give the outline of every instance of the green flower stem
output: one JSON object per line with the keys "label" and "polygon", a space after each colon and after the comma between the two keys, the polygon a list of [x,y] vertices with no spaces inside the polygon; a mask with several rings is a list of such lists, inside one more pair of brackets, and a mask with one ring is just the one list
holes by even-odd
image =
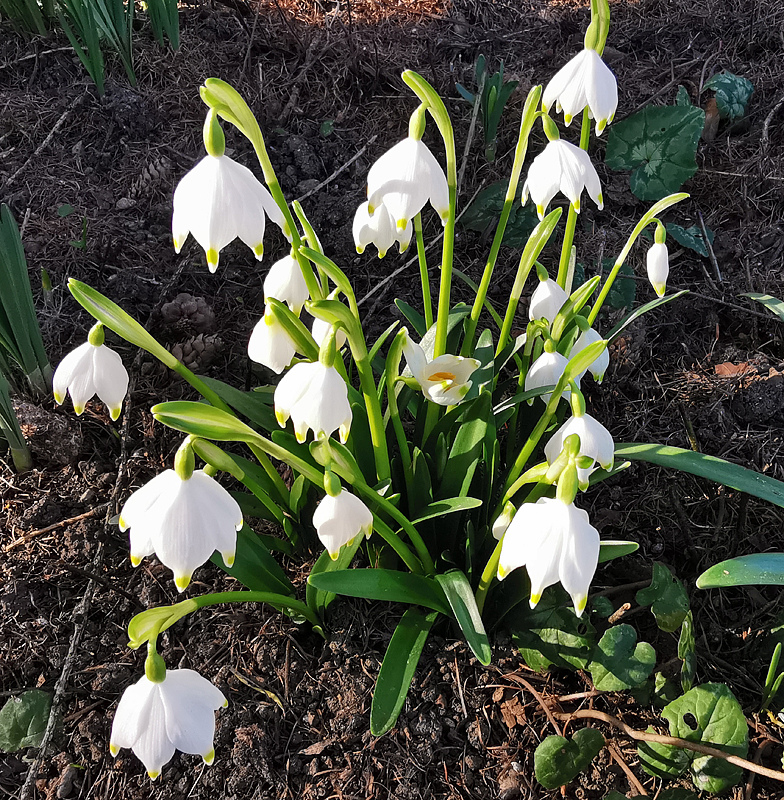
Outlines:
{"label": "green flower stem", "polygon": [[289,499],[290,495],[289,491],[277,470],[268,457],[264,450],[249,442],[248,446],[251,451],[274,485],[279,495],[279,500],[288,508],[290,501]]}
{"label": "green flower stem", "polygon": [[421,562],[401,540],[389,526],[382,520],[377,515],[374,519],[374,530],[396,553],[411,572],[420,575],[424,574],[424,569]]}
{"label": "green flower stem", "polygon": [[597,299],[588,316],[589,325],[593,325],[611,289],[613,284],[631,249],[638,237],[647,225],[655,221],[659,214],[671,206],[689,197],[688,193],[681,192],[669,195],[656,203],[645,213],[633,230],[617,259],[601,290]]}
{"label": "green flower stem", "polygon": [[433,315],[429,276],[422,227],[421,216],[421,212],[414,217],[414,224],[421,281],[425,323],[428,330],[433,325]]}
{"label": "green flower stem", "polygon": [[[566,288],[566,283],[576,224],[578,214],[570,203],[568,212],[557,277],[557,283],[562,288]],[[581,149],[587,151],[590,139],[591,123],[587,107],[583,112],[581,132],[579,145]]]}
{"label": "green flower stem", "polygon": [[212,405],[234,416],[237,416],[230,407],[211,389],[195,374],[180,362],[170,367],[196,390]]}
{"label": "green flower stem", "polygon": [[269,592],[253,591],[237,591],[233,592],[223,592],[204,595],[192,598],[197,608],[226,603],[255,602],[264,602],[277,607],[285,607],[305,617],[322,636],[321,622],[315,613],[303,602],[288,596]]}
{"label": "green flower stem", "polygon": [[354,349],[354,342],[352,342],[352,351],[360,381],[360,387],[364,397],[373,446],[377,477],[379,482],[385,481],[391,477],[391,469],[385,430],[378,392],[373,375],[372,367],[363,338],[361,344],[362,353],[358,354]]}
{"label": "green flower stem", "polygon": [[391,503],[370,487],[361,483],[355,483],[353,487],[358,494],[363,495],[366,499],[380,507],[386,514],[396,521],[407,534],[416,551],[427,575],[435,574],[435,565],[421,536],[409,519]]}
{"label": "green flower stem", "polygon": [[500,332],[497,346],[495,354],[496,359],[505,346],[510,334],[523,288],[529,274],[534,265],[534,258],[528,258],[529,254],[526,249],[521,255],[516,276],[510,296],[502,327]]}
{"label": "green flower stem", "polygon": [[542,86],[535,86],[529,92],[523,111],[513,165],[500,218],[470,315],[466,321],[465,335],[460,355],[469,356],[473,353],[474,338],[479,318],[487,293],[516,195],[517,189],[525,158],[531,129],[536,118],[536,113],[542,90]]}
{"label": "green flower stem", "polygon": [[503,543],[503,537],[497,543],[483,571],[475,596],[477,607],[480,614],[482,613],[486,599],[487,594],[494,578],[496,577]]}

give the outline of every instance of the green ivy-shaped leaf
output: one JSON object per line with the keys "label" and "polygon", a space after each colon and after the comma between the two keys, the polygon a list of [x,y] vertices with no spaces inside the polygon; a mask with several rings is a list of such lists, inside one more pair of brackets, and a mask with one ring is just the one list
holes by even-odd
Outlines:
{"label": "green ivy-shaped leaf", "polygon": [[535,778],[545,789],[553,789],[571,782],[578,774],[589,766],[591,762],[602,749],[605,743],[603,735],[596,728],[584,728],[577,731],[570,741],[562,736],[551,735],[539,744],[534,755]]}
{"label": "green ivy-shaped leaf", "polygon": [[689,600],[682,582],[672,575],[671,571],[663,564],[655,561],[650,587],[637,591],[636,598],[637,602],[643,606],[652,605],[651,610],[655,617],[658,627],[665,632],[674,632],[681,626],[689,610]]}
{"label": "green ivy-shaped leaf", "polygon": [[680,85],[677,92],[675,102],[676,106],[693,106],[688,91],[684,85]]}
{"label": "green ivy-shaped leaf", "polygon": [[650,106],[611,127],[606,150],[606,164],[614,170],[633,170],[630,179],[631,190],[639,198],[646,201],[656,201],[678,190],[697,170],[695,157],[705,115],[703,110],[693,106],[677,106],[660,107]]}
{"label": "green ivy-shaped leaf", "polygon": [[37,747],[41,744],[48,720],[52,699],[50,693],[37,689],[33,689],[25,692],[18,696],[10,698],[0,710],[0,750],[7,752],[14,752],[25,747]]}
{"label": "green ivy-shaped leaf", "polygon": [[732,120],[744,116],[749,101],[753,92],[753,84],[746,79],[729,72],[725,71],[711,77],[705,84],[703,88],[714,90],[716,102],[720,117]]}
{"label": "green ivy-shaped leaf", "polygon": [[[712,746],[741,757],[748,754],[748,729],[745,717],[739,703],[725,684],[708,683],[694,688],[668,705],[662,713],[669,724],[669,735]],[[715,793],[721,792],[737,783],[743,774],[740,768],[724,760],[667,745],[641,742],[637,749],[643,768],[651,774],[677,776],[689,768],[694,784],[699,790]]]}
{"label": "green ivy-shaped leaf", "polygon": [[534,609],[529,609],[527,603],[521,604],[512,612],[508,623],[512,632],[513,640],[529,667],[535,670],[546,670],[550,665],[568,669],[585,669],[591,657],[593,647],[597,639],[595,628],[586,619],[577,617],[565,592],[551,588]]}
{"label": "green ivy-shaped leaf", "polygon": [[596,689],[607,691],[619,691],[641,686],[647,679],[654,667],[656,658],[654,648],[646,642],[637,643],[637,634],[631,626],[624,624],[609,628],[598,643],[589,667]]}
{"label": "green ivy-shaped leaf", "polygon": [[[691,226],[687,228],[669,222],[665,227],[668,235],[670,236],[681,245],[696,252],[703,257],[707,258],[709,254],[703,238],[701,228],[697,226]],[[714,241],[714,232],[706,227],[706,232],[709,243],[712,245]]]}

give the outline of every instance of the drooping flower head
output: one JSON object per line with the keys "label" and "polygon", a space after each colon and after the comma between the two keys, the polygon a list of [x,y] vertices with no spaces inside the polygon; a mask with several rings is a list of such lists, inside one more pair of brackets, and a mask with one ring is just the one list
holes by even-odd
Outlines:
{"label": "drooping flower head", "polygon": [[[590,415],[584,413],[571,417],[554,433],[545,446],[545,456],[549,464],[553,464],[560,454],[564,446],[565,441],[570,435],[577,434],[580,442],[579,455],[589,457],[606,469],[611,469],[614,462],[614,453],[615,445],[611,434],[603,425]],[[585,486],[591,473],[596,466],[588,468],[577,468],[577,473],[580,484]]]}
{"label": "drooping flower head", "polygon": [[666,283],[669,273],[669,269],[668,248],[664,242],[658,243],[652,245],[649,249],[646,257],[647,275],[652,286],[658,297],[663,297],[666,291]]}
{"label": "drooping flower head", "polygon": [[414,216],[419,213],[428,201],[439,214],[444,225],[449,214],[449,192],[446,177],[434,155],[421,140],[409,136],[384,153],[372,166],[368,175],[368,214],[374,214],[377,207],[383,204],[391,215],[398,233],[403,233]]}
{"label": "drooping flower head", "polygon": [[[564,373],[568,360],[561,354],[554,350],[550,350],[546,348],[531,366],[526,374],[525,383],[525,391],[529,391],[543,387],[555,385]],[[550,392],[540,395],[543,402],[548,403],[551,396]],[[569,400],[571,392],[567,386],[561,396]],[[579,376],[574,382],[579,386]],[[533,404],[533,400],[529,400],[529,404]]]}
{"label": "drooping flower head", "polygon": [[299,314],[304,304],[309,297],[309,293],[306,282],[299,264],[296,259],[289,254],[273,264],[264,280],[263,289],[265,300],[273,298],[286,303],[294,314]]}
{"label": "drooping flower head", "polygon": [[313,430],[315,438],[328,437],[337,429],[342,443],[346,443],[352,419],[352,413],[348,398],[347,385],[334,366],[327,366],[319,361],[307,363],[302,362],[295,365],[281,380],[274,392],[274,402],[276,418],[281,427],[285,427],[287,421],[291,416],[297,440],[301,443],[305,441],[309,430]]}
{"label": "drooping flower head", "polygon": [[336,496],[327,495],[322,499],[313,515],[313,524],[321,541],[333,560],[337,559],[342,546],[350,543],[359,535],[365,534],[368,538],[372,535],[373,514],[361,499],[342,488]]}
{"label": "drooping flower head", "polygon": [[248,354],[252,361],[259,363],[279,374],[290,364],[296,352],[296,347],[293,340],[270,307],[266,305],[264,314],[252,331],[248,346]]}
{"label": "drooping flower head", "polygon": [[529,320],[535,320],[544,318],[551,324],[564,304],[568,301],[569,297],[565,291],[554,281],[548,278],[540,281],[532,295],[529,307]]}
{"label": "drooping flower head", "polygon": [[387,208],[383,203],[377,206],[372,214],[368,211],[370,203],[366,201],[358,207],[354,217],[352,230],[357,252],[361,254],[367,245],[372,244],[377,248],[379,258],[383,258],[389,249],[395,242],[399,242],[399,252],[404,252],[409,245],[413,228],[409,219],[403,231],[398,232],[395,221]]}
{"label": "drooping flower head", "polygon": [[115,758],[121,748],[130,748],[143,763],[151,779],[155,780],[177,749],[185,753],[201,755],[206,764],[212,764],[214,758],[215,710],[227,706],[227,699],[212,683],[191,669],[173,669],[165,671],[165,678],[159,682],[152,681],[146,675],[125,690],[115,713],[110,740],[110,752]]}
{"label": "drooping flower head", "polygon": [[[590,345],[603,340],[602,337],[596,330],[590,327],[583,331],[573,345],[569,357],[573,357]],[[588,366],[587,371],[590,371],[596,381],[601,384],[610,362],[610,356],[609,351],[606,347],[599,356]],[[579,377],[581,378],[586,373],[583,370]]]}
{"label": "drooping flower head", "polygon": [[597,566],[600,543],[598,531],[590,524],[587,512],[557,498],[540,498],[536,503],[526,503],[521,506],[504,535],[498,569],[498,577],[500,581],[514,569],[525,566],[531,582],[530,604],[532,608],[537,605],[545,588],[559,581],[572,598],[576,615],[581,616],[586,606],[589,587]]}
{"label": "drooping flower head", "polygon": [[106,405],[109,410],[112,420],[117,420],[120,414],[123,400],[127,392],[129,381],[129,376],[118,354],[103,344],[104,336],[101,324],[99,322],[91,331],[87,342],[68,353],[59,364],[53,376],[53,391],[55,400],[59,406],[64,402],[66,393],[70,393],[75,413],[81,416],[87,402],[96,394]]}
{"label": "drooping flower head", "polygon": [[565,125],[569,126],[573,118],[587,106],[590,117],[596,121],[596,133],[600,136],[607,124],[611,123],[617,109],[618,99],[617,83],[614,75],[595,49],[585,48],[559,70],[546,86],[542,95],[542,109],[548,112],[554,101],[559,114],[563,109]]}
{"label": "drooping flower head", "polygon": [[130,528],[130,555],[132,564],[137,567],[144,557],[156,554],[162,563],[173,571],[175,583],[180,593],[189,585],[193,571],[208,560],[216,550],[220,553],[226,566],[232,566],[235,556],[237,532],[243,525],[242,512],[236,500],[213,478],[201,470],[193,470],[189,478],[183,478],[172,468],[158,475],[132,494],[123,506],[119,518],[120,529],[124,531]]}
{"label": "drooping flower head", "polygon": [[470,390],[472,383],[470,377],[481,363],[476,359],[446,354],[429,361],[421,345],[413,342],[407,333],[403,341],[403,351],[409,368],[414,377],[420,385],[425,396],[434,403],[445,406],[454,405],[460,402]]}
{"label": "drooping flower head", "polygon": [[539,220],[543,219],[547,206],[559,191],[567,197],[576,212],[580,212],[580,197],[584,187],[600,210],[603,208],[603,199],[599,177],[587,153],[574,145],[561,139],[553,139],[548,143],[543,152],[538,155],[531,164],[522,192],[522,204],[526,203],[529,193],[536,207]]}

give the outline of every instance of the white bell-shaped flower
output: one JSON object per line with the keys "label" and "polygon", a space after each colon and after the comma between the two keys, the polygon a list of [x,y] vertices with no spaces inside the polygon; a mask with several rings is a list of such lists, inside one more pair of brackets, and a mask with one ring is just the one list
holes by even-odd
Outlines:
{"label": "white bell-shaped flower", "polygon": [[263,287],[265,301],[271,298],[287,303],[292,312],[298,315],[309,296],[307,285],[300,266],[296,259],[288,255],[273,264],[264,280]]}
{"label": "white bell-shaped flower", "polygon": [[477,359],[446,354],[429,361],[422,347],[406,335],[403,345],[403,351],[412,374],[420,385],[425,396],[434,403],[444,406],[455,405],[461,401],[470,390],[472,383],[470,377],[481,364]]}
{"label": "white bell-shaped flower", "polygon": [[342,488],[336,496],[326,495],[319,504],[313,516],[313,523],[319,538],[333,560],[337,559],[342,546],[351,543],[359,535],[372,536],[373,514],[361,499]]}
{"label": "white bell-shaped flower", "polygon": [[[570,355],[572,358],[588,346],[597,342],[602,341],[602,337],[594,328],[589,328],[582,332],[572,347]],[[596,381],[601,384],[610,362],[610,356],[609,351],[606,347],[602,352],[587,369],[593,376]],[[580,376],[581,378],[585,374],[585,370]]]}
{"label": "white bell-shaped flower", "polygon": [[[530,367],[526,375],[525,384],[525,391],[529,391],[543,387],[555,385],[563,374],[568,363],[567,359],[561,354],[557,352],[549,352],[545,350]],[[572,393],[568,387],[562,392],[562,397],[569,400]],[[545,403],[549,402],[552,393],[543,393],[541,398]],[[579,387],[579,377],[575,381]],[[534,402],[531,398],[529,405]]]}
{"label": "white bell-shaped flower", "polygon": [[209,766],[214,759],[215,710],[227,706],[227,699],[212,683],[193,670],[187,669],[168,669],[162,682],[153,682],[145,676],[125,690],[115,713],[110,740],[110,752],[115,757],[121,748],[130,748],[143,763],[150,777],[155,780],[177,749],[185,753],[200,755]]}
{"label": "white bell-shaped flower", "polygon": [[548,279],[540,282],[532,295],[529,307],[529,319],[534,320],[544,318],[551,324],[564,304],[568,301],[569,297],[565,291],[554,280]]}
{"label": "white bell-shaped flower", "polygon": [[[580,442],[579,455],[591,458],[605,469],[611,469],[614,462],[614,442],[611,434],[603,425],[590,415],[585,414],[570,417],[552,436],[545,446],[545,456],[549,464],[553,463],[561,453],[565,441],[570,435],[578,434]],[[594,468],[577,468],[579,484],[584,485]]]}
{"label": "white bell-shaped flower", "polygon": [[[311,334],[315,342],[320,348],[325,338],[332,328],[332,324],[319,318],[315,318],[311,327]],[[347,338],[345,330],[341,327],[337,329],[335,339],[336,348],[339,350],[345,345]]]}
{"label": "white bell-shaped flower", "polygon": [[377,207],[383,204],[391,215],[398,233],[403,233],[414,216],[419,213],[428,201],[437,212],[445,225],[449,210],[449,192],[446,177],[436,158],[422,141],[408,136],[381,156],[372,166],[368,175],[368,213],[374,214]]}
{"label": "white bell-shaped flower", "polygon": [[658,297],[663,297],[666,290],[666,283],[669,273],[668,249],[665,243],[654,243],[647,252],[647,275],[652,286]]}
{"label": "white bell-shaped flower", "polygon": [[617,83],[614,75],[596,51],[589,48],[585,48],[560,69],[547,85],[542,93],[542,107],[547,112],[555,101],[557,112],[563,111],[565,124],[569,126],[573,118],[587,106],[591,118],[596,120],[596,133],[600,136],[607,124],[611,123],[617,109],[618,99]]}
{"label": "white bell-shaped flower", "polygon": [[346,443],[352,419],[352,413],[348,398],[347,385],[335,368],[317,362],[299,362],[282,378],[274,392],[274,402],[276,418],[281,427],[285,427],[287,420],[292,419],[297,440],[301,443],[306,441],[308,430],[313,430],[315,438],[329,437],[335,430],[339,430],[340,441]]}
{"label": "white bell-shaped flower", "polygon": [[228,568],[234,563],[237,533],[243,526],[242,512],[236,500],[213,478],[201,470],[194,470],[190,478],[183,480],[172,468],[158,475],[132,494],[123,506],[119,518],[120,529],[124,531],[130,528],[130,555],[132,564],[137,567],[144,557],[156,554],[162,563],[173,571],[176,588],[181,592],[189,585],[193,571],[206,562],[217,549]]}
{"label": "white bell-shaped flower", "polygon": [[412,235],[413,228],[409,219],[401,233],[397,231],[396,222],[384,204],[377,206],[371,215],[368,201],[358,207],[354,217],[352,230],[357,252],[361,254],[369,244],[374,244],[378,251],[379,258],[383,258],[389,249],[395,242],[399,242],[399,252],[404,252],[409,245]]}
{"label": "white bell-shaped flower", "polygon": [[279,374],[290,364],[296,352],[296,347],[294,341],[269,307],[265,307],[265,313],[253,329],[248,345],[248,354],[252,361],[259,363]]}
{"label": "white bell-shaped flower", "polygon": [[127,392],[129,381],[129,376],[118,354],[103,344],[95,345],[87,341],[66,355],[59,364],[53,376],[53,391],[56,402],[61,405],[65,398],[66,393],[70,393],[76,414],[81,416],[87,402],[96,394],[108,407],[112,420],[117,420],[120,414],[123,400]]}
{"label": "white bell-shaped flower", "polygon": [[557,498],[541,498],[535,503],[522,504],[504,536],[498,568],[498,577],[500,581],[514,569],[525,566],[531,582],[530,604],[532,608],[538,603],[545,588],[559,581],[572,598],[576,615],[581,616],[586,606],[588,591],[598,563],[600,544],[598,531],[590,524],[587,512]]}
{"label": "white bell-shaped flower", "polygon": [[207,155],[181,179],[174,193],[172,227],[175,251],[179,253],[190,232],[205,251],[210,272],[217,270],[220,250],[238,237],[252,249],[257,259],[262,259],[266,215],[286,233],[284,217],[268,190],[260,183],[249,169],[224,155],[217,156]]}
{"label": "white bell-shaped flower", "polygon": [[493,523],[491,527],[491,531],[493,536],[497,541],[501,540],[512,521],[516,513],[516,508],[511,502],[507,502],[502,512]]}
{"label": "white bell-shaped flower", "polygon": [[548,143],[543,152],[536,157],[530,166],[522,194],[522,204],[527,201],[529,193],[536,206],[539,219],[543,219],[547,206],[559,191],[567,197],[576,212],[580,212],[580,197],[584,187],[601,211],[603,207],[603,198],[599,178],[587,152],[564,140],[556,139]]}

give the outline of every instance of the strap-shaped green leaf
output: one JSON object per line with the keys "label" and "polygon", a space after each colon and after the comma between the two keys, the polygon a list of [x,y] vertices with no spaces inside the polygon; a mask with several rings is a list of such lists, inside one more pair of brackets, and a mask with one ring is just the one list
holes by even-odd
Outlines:
{"label": "strap-shaped green leaf", "polygon": [[235,561],[232,567],[226,567],[221,556],[216,553],[211,557],[211,561],[251,590],[294,596],[293,586],[270,552],[249,527],[245,525],[238,533]]}
{"label": "strap-shaped green leaf", "polygon": [[474,596],[471,586],[464,573],[458,570],[454,570],[444,574],[436,575],[436,580],[440,585],[444,592],[461,629],[471,649],[479,661],[486,666],[491,662],[492,654],[485,629]]}
{"label": "strap-shaped green leaf", "polygon": [[265,391],[254,391],[246,392],[236,388],[224,382],[210,377],[202,376],[204,383],[211,389],[226,403],[253,423],[266,431],[274,431],[279,429],[272,405],[272,394]]}
{"label": "strap-shaped green leaf", "polygon": [[309,575],[308,583],[316,588],[348,596],[391,602],[400,602],[420,605],[450,616],[449,605],[443,591],[435,580],[421,576],[395,570],[379,569],[344,569],[342,570]]}
{"label": "strap-shaped green leaf", "polygon": [[417,524],[426,520],[444,516],[444,515],[472,509],[482,505],[483,501],[477,498],[469,497],[456,497],[436,501],[423,508],[416,518],[412,520],[412,524]]}
{"label": "strap-shaped green leaf", "polygon": [[[358,535],[352,543],[341,548],[338,558],[333,560],[326,549],[318,558],[310,573],[310,577],[341,571],[345,571],[353,559],[362,541],[362,537]],[[322,620],[328,607],[336,597],[335,592],[318,588],[310,578],[306,586],[306,603]]]}
{"label": "strap-shaped green leaf", "polygon": [[741,296],[744,296],[753,299],[761,304],[774,314],[777,315],[784,323],[784,300],[779,299],[771,295],[762,293],[747,293]]}
{"label": "strap-shaped green leaf", "polygon": [[698,577],[696,584],[698,588],[702,589],[749,585],[784,585],[784,553],[757,553],[724,561],[712,566]]}
{"label": "strap-shaped green leaf", "polygon": [[492,418],[491,397],[489,393],[483,393],[473,400],[469,409],[465,414],[451,449],[443,479],[437,493],[437,498],[463,497],[467,495],[478,463],[482,457],[485,437]]}
{"label": "strap-shaped green leaf", "polygon": [[784,507],[784,483],[768,476],[716,457],[676,447],[653,444],[633,443],[616,444],[615,453],[617,457],[649,462],[703,477],[768,501],[780,507]]}
{"label": "strap-shaped green leaf", "polygon": [[600,542],[600,547],[598,563],[605,563],[626,555],[636,552],[639,548],[639,544],[631,541],[615,540],[605,540]]}
{"label": "strap-shaped green leaf", "polygon": [[151,409],[154,418],[167,426],[186,433],[218,441],[257,442],[259,435],[233,415],[213,406],[190,401],[171,401],[158,404]]}
{"label": "strap-shaped green leaf", "polygon": [[438,615],[434,610],[426,614],[416,608],[408,608],[404,614],[391,639],[378,676],[371,707],[370,724],[371,733],[376,736],[384,734],[394,726],[406,697],[421,654],[432,626]]}
{"label": "strap-shaped green leaf", "polygon": [[638,307],[612,328],[607,337],[608,341],[611,343],[620,336],[623,330],[635,320],[641,316],[657,307],[670,302],[684,295],[689,293],[688,290],[682,290],[673,294],[658,298]]}

